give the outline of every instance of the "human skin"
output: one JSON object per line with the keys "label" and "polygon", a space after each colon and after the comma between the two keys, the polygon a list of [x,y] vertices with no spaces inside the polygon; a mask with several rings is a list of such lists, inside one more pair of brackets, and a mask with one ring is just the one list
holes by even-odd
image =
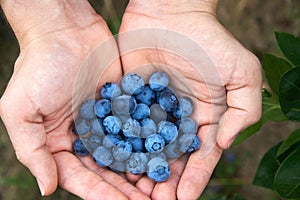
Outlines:
{"label": "human skin", "polygon": [[[206,186],[223,150],[229,148],[238,133],[258,120],[261,115],[261,95],[262,73],[258,59],[238,42],[216,19],[216,0],[161,0],[153,1],[131,0],[124,14],[118,40],[124,73],[137,69],[143,66],[162,64],[174,69],[182,75],[192,87],[193,93],[189,93],[195,100],[196,107],[193,116],[200,127],[198,134],[206,148],[192,154],[189,158],[184,157],[171,164],[171,177],[165,182],[156,184],[146,177],[128,175],[129,179],[134,182],[139,189],[154,199],[197,199]],[[175,36],[170,32],[178,33],[198,44],[214,65],[210,66],[219,74],[219,79],[211,79],[207,81],[197,75],[198,71],[208,72],[211,70],[195,69],[186,61],[156,47],[168,46],[165,41],[170,38],[164,35]],[[138,48],[132,51],[130,45],[138,40],[138,33],[142,34],[145,28],[153,32],[143,37],[149,40],[148,45],[155,48]],[[170,40],[171,45],[180,46],[180,42]],[[161,29],[166,34],[160,34]],[[175,53],[180,52],[176,49]]]}
{"label": "human skin", "polygon": [[[122,57],[123,69],[125,73],[138,66],[156,63],[165,64],[179,71],[195,89],[192,95],[197,101],[197,109],[193,116],[201,127],[198,134],[205,144],[207,134],[214,136],[216,141],[207,152],[200,151],[188,157],[183,157],[171,165],[171,176],[167,182],[156,184],[146,177],[128,176],[129,182],[121,176],[96,166],[92,159],[88,157],[80,159],[72,154],[72,143],[75,137],[70,128],[73,120],[72,111],[72,92],[76,76],[82,62],[95,46],[110,38],[111,34],[102,18],[94,12],[87,1],[64,0],[16,1],[2,0],[1,5],[15,33],[20,45],[20,54],[15,64],[14,73],[0,102],[0,112],[19,160],[26,166],[38,180],[42,195],[50,195],[56,188],[58,183],[65,189],[85,199],[98,199],[100,194],[105,194],[104,199],[147,199],[149,195],[153,199],[197,199],[204,189],[223,150],[229,147],[237,134],[246,127],[258,120],[261,110],[260,106],[261,70],[258,60],[229,34],[217,21],[215,15],[216,0],[166,0],[160,0],[149,2],[138,0],[131,0],[126,10],[120,31],[121,35],[137,29],[154,28],[173,31],[183,35],[199,44],[214,64],[222,80],[222,84],[210,82],[208,84],[200,78],[195,81],[194,77],[195,73],[189,64],[179,59],[174,63],[174,57],[157,49],[137,51],[127,55],[122,55],[123,50],[130,41],[123,41],[121,36],[118,41]],[[123,75],[120,63],[117,59],[113,66],[113,73],[106,72],[105,76],[107,80],[117,80]],[[118,54],[117,45],[112,43],[112,52]],[[207,87],[212,91],[212,96],[208,94]],[[208,114],[203,116],[199,112]]]}
{"label": "human skin", "polygon": [[[76,137],[71,130],[71,125],[73,121],[72,96],[76,76],[83,61],[94,48],[105,41],[111,40],[110,52],[118,58],[118,51],[117,46],[106,24],[102,19],[85,0],[33,0],[2,0],[1,5],[9,22],[12,27],[20,45],[20,54],[16,61],[13,74],[1,99],[0,108],[1,117],[5,125],[19,161],[25,165],[37,179],[42,195],[49,195],[53,193],[58,185],[70,192],[75,194],[84,199],[134,199],[147,199],[149,198],[131,184],[123,177],[103,168],[98,167],[93,161],[91,157],[79,158],[73,154],[72,144]],[[104,81],[118,80],[122,75],[120,62],[117,58],[112,64],[112,69],[106,72]]]}

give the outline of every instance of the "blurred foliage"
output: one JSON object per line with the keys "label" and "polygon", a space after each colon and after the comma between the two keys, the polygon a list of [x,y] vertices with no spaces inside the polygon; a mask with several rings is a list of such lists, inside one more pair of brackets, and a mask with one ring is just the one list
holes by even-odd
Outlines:
{"label": "blurred foliage", "polygon": [[[300,38],[287,33],[279,33],[275,33],[276,40],[280,49],[285,57],[281,58],[268,54],[264,55],[262,63],[264,72],[270,87],[269,91],[265,89],[263,91],[263,100],[262,98],[263,113],[260,121],[243,131],[234,143],[238,143],[246,139],[257,132],[267,121],[272,121],[277,122],[289,120],[297,122],[300,122]],[[300,199],[300,129],[297,129],[288,136],[285,140],[269,149],[265,154],[260,163],[253,181],[253,184],[274,190],[281,198],[288,199]]]}
{"label": "blurred foliage", "polygon": [[236,193],[239,189],[241,185],[246,184],[250,184],[252,180],[245,180],[238,177],[238,173],[242,165],[240,160],[234,152],[230,150],[226,150],[223,154],[215,169],[211,179],[206,189],[204,190],[203,195],[198,200],[216,200],[243,199],[241,196]]}

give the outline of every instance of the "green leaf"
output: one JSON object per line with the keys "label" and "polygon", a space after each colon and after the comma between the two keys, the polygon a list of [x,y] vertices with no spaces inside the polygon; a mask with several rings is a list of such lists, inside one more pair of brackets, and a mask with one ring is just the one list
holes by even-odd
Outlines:
{"label": "green leaf", "polygon": [[259,131],[263,125],[264,123],[263,118],[261,118],[258,122],[251,126],[250,126],[240,133],[238,135],[234,141],[233,144],[233,146],[238,144],[242,142]]}
{"label": "green leaf", "polygon": [[296,150],[291,153],[282,163],[278,169],[274,179],[274,188],[277,192],[278,194],[284,198],[295,199],[300,199],[300,145]]}
{"label": "green leaf", "polygon": [[299,38],[287,33],[280,33],[276,32],[275,35],[277,42],[280,48],[283,53],[295,66],[299,66],[300,64],[300,38]]}
{"label": "green leaf", "polygon": [[286,116],[287,118],[291,120],[300,121],[300,67],[295,67],[286,72],[282,77],[279,86],[279,101],[283,112]]}
{"label": "green leaf", "polygon": [[278,96],[277,97],[274,93],[271,98],[263,98],[262,106],[263,108],[263,116],[264,122],[268,121],[279,122],[286,121],[287,119],[283,112],[282,112],[279,101]]}
{"label": "green leaf", "polygon": [[292,68],[292,66],[289,62],[284,59],[280,58],[270,54],[266,54],[263,56],[262,65],[265,75],[271,88],[278,97],[279,91],[279,84],[281,76],[288,70],[291,68]]}
{"label": "green leaf", "polygon": [[298,129],[296,130],[290,134],[288,138],[283,142],[279,149],[277,153],[277,158],[280,163],[292,152],[300,145],[300,129]]}
{"label": "green leaf", "polygon": [[277,162],[276,158],[277,152],[281,144],[282,143],[278,143],[278,144],[274,146],[266,152],[262,159],[261,159],[260,163],[253,180],[253,184],[256,185],[271,189],[273,189],[273,185],[274,177],[276,173],[278,168],[279,168],[279,164]]}

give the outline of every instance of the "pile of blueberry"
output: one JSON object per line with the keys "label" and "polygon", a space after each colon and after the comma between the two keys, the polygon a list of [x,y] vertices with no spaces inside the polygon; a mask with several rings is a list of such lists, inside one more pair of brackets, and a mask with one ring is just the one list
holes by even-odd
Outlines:
{"label": "pile of blueberry", "polygon": [[102,167],[107,167],[116,172],[123,172],[127,171],[136,174],[147,173],[148,177],[156,182],[162,182],[167,180],[170,175],[170,170],[169,161],[179,158],[183,153],[191,153],[199,149],[200,145],[200,141],[197,135],[198,127],[195,121],[189,117],[193,111],[193,103],[190,97],[184,96],[178,98],[174,90],[169,85],[169,78],[167,73],[162,71],[157,71],[150,76],[147,85],[142,77],[134,73],[127,74],[122,78],[120,86],[116,83],[106,83],[101,89],[101,100],[88,99],[79,107],[79,115],[74,122],[73,131],[79,136],[73,145],[75,153],[80,156],[91,154],[96,163]]}

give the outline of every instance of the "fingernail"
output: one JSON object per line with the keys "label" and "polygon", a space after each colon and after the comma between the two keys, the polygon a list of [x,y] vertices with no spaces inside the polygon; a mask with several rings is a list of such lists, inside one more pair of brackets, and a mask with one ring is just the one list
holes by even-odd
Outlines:
{"label": "fingernail", "polygon": [[45,191],[43,186],[41,182],[37,177],[36,179],[37,183],[42,197],[43,196],[45,195]]}

